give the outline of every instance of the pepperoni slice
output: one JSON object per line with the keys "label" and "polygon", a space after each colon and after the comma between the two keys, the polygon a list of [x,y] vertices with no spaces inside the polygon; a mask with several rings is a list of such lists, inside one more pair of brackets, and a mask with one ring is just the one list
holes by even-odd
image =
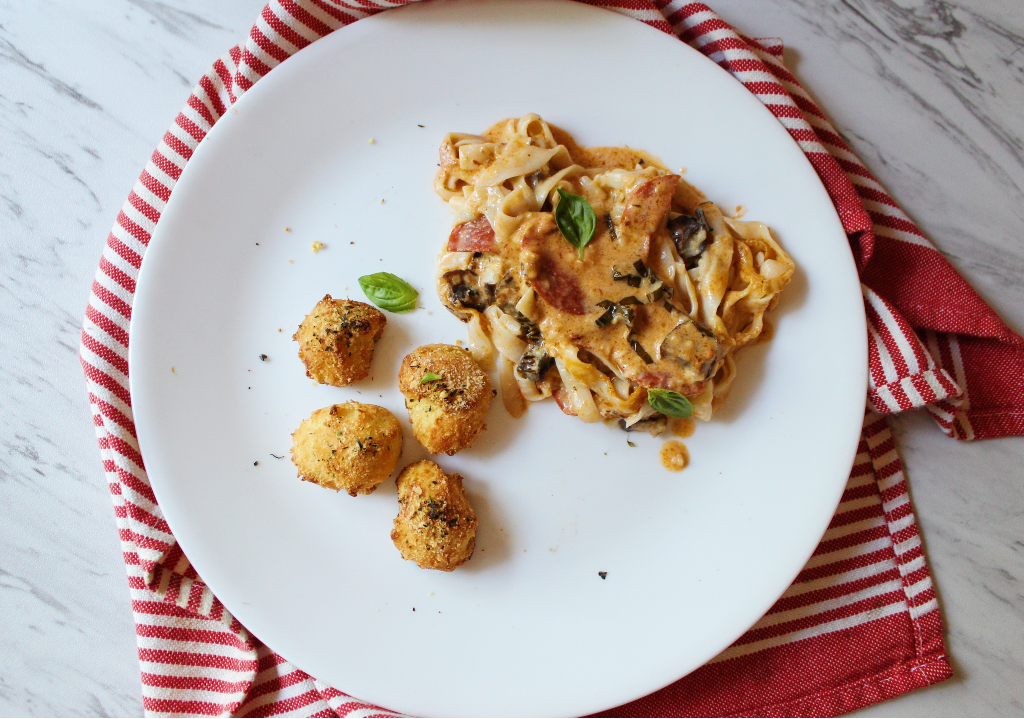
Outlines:
{"label": "pepperoni slice", "polygon": [[543,255],[538,257],[535,265],[537,274],[532,281],[532,285],[537,293],[552,306],[569,314],[578,315],[586,314],[587,310],[584,294],[577,277],[573,274],[566,271],[552,258]]}
{"label": "pepperoni slice", "polygon": [[681,176],[676,175],[665,175],[653,178],[637,185],[627,193],[625,200],[626,207],[623,214],[623,225],[641,235],[648,235],[656,230],[663,220],[670,207],[675,190]]}
{"label": "pepperoni slice", "polygon": [[646,370],[634,380],[639,386],[650,388],[660,388],[678,392],[684,396],[691,397],[700,394],[707,385],[707,380],[700,382],[688,384],[681,382],[678,374],[669,371],[659,370]]}
{"label": "pepperoni slice", "polygon": [[447,247],[448,251],[481,252],[496,252],[498,248],[494,231],[486,217],[481,217],[477,219],[463,223],[455,227],[450,234]]}
{"label": "pepperoni slice", "polygon": [[529,227],[522,238],[523,262],[528,268],[528,281],[542,299],[555,308],[569,314],[582,315],[587,313],[587,302],[582,286],[574,268],[576,250],[562,238],[552,218],[547,216],[533,226]]}

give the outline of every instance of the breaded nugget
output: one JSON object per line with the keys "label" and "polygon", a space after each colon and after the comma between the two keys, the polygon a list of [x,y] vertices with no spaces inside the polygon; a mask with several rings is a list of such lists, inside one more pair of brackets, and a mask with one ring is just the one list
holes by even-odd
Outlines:
{"label": "breaded nugget", "polygon": [[413,561],[422,568],[452,571],[470,558],[474,550],[477,525],[477,518],[465,495],[462,478],[458,473],[445,474],[438,465],[428,460],[423,460],[406,467],[397,478],[399,509],[391,537],[404,559]]}
{"label": "breaded nugget", "polygon": [[402,432],[400,424],[393,414],[381,407],[351,401],[344,404],[337,404],[314,411],[308,419],[304,420],[293,434],[292,461],[297,466],[299,479],[316,483],[326,488],[346,491],[352,496],[370,493],[393,472],[401,455],[402,443]]}
{"label": "breaded nugget", "polygon": [[467,351],[451,345],[434,344],[420,347],[405,357],[399,371],[399,387],[405,397],[415,438],[432,454],[444,453],[452,455],[470,446],[484,426],[483,421],[494,394],[489,378],[479,367]]}
{"label": "breaded nugget", "polygon": [[303,320],[293,338],[299,342],[299,356],[306,368],[307,376],[322,384],[345,386],[367,377],[375,343],[380,339],[387,321],[383,313],[370,305],[346,299],[335,300],[328,293]]}

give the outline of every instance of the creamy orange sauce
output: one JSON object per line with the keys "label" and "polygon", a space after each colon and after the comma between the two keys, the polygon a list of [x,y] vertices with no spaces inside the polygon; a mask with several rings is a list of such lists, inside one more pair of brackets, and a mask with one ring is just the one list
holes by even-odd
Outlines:
{"label": "creamy orange sauce", "polygon": [[[646,365],[629,344],[630,328],[620,322],[598,328],[595,321],[607,311],[597,303],[606,300],[617,302],[640,293],[638,289],[612,279],[611,268],[618,266],[631,272],[633,263],[642,257],[641,241],[624,232],[614,241],[603,220],[608,200],[591,195],[589,199],[599,219],[599,224],[581,259],[577,250],[566,242],[559,232],[550,213],[538,213],[523,223],[519,236],[522,240],[521,265],[525,282],[532,285],[540,275],[564,274],[558,281],[578,283],[583,314],[562,311],[542,300],[537,301],[536,319],[547,341],[588,349],[618,365],[626,376],[638,376],[645,371]],[[658,343],[680,320],[659,304],[655,305],[633,305],[637,318],[632,331],[653,355]]]}
{"label": "creamy orange sauce", "polygon": [[663,444],[660,453],[661,461],[663,466],[670,471],[680,471],[684,469],[688,466],[690,459],[689,451],[683,443],[673,440],[671,440]]}
{"label": "creamy orange sauce", "polygon": [[[766,306],[792,275],[792,263],[761,223],[736,222],[651,154],[631,147],[582,147],[566,132],[532,114],[499,122],[480,135],[449,133],[442,143],[435,189],[458,215],[438,268],[438,291],[447,308],[470,326],[471,337],[479,336],[483,360],[497,352],[503,359],[503,391],[534,402],[553,395],[563,412],[590,422],[611,419],[638,421],[648,401],[648,388],[702,398],[697,417],[705,421],[729,388],[725,381],[720,392],[711,381],[732,351],[756,338]],[[681,446],[663,451],[664,462],[682,470],[689,458]],[[555,216],[562,217],[566,201],[573,216],[560,232]],[[691,436],[693,422],[676,427],[676,436]],[[583,249],[573,245],[580,233],[591,238]],[[657,430],[662,431],[666,420],[659,414]],[[746,208],[736,205],[735,216],[742,216]],[[509,411],[521,414],[521,401]]]}
{"label": "creamy orange sauce", "polygon": [[669,425],[670,432],[675,436],[683,438],[688,438],[694,434],[696,427],[696,423],[694,419],[690,418],[671,418]]}
{"label": "creamy orange sauce", "polygon": [[[681,303],[687,299],[669,296],[662,288],[672,281],[660,252],[651,249],[673,244],[666,223],[672,209],[693,212],[704,196],[647,152],[629,147],[581,147],[564,131],[549,124],[548,129],[576,166],[590,169],[566,175],[560,183],[588,201],[596,216],[593,236],[581,252],[561,235],[554,216],[559,197],[552,192],[542,209],[523,212],[514,234],[504,239],[498,235],[495,249],[476,253],[469,269],[472,276],[480,277],[481,267],[490,262],[490,277],[504,278],[493,287],[491,298],[482,300],[508,313],[532,286],[536,297],[522,311],[538,328],[551,355],[575,358],[593,366],[589,371],[576,364],[576,375],[590,373],[589,381],[617,375],[640,387],[655,386],[693,396],[702,392],[708,375],[698,355],[707,348],[681,334],[672,343],[674,357],[662,357],[668,335],[690,321]],[[501,164],[514,154],[521,163],[542,150],[520,136],[504,143],[499,170],[489,182],[502,178]],[[611,414],[622,417],[639,410],[645,392],[631,389],[630,397]],[[482,137],[497,146],[507,139],[508,120],[490,127]],[[450,146],[442,146],[442,164],[455,168],[459,162]],[[481,146],[476,153],[493,158],[494,150]],[[540,183],[546,175],[529,175],[529,182]],[[694,370],[681,369],[680,361]]]}
{"label": "creamy orange sauce", "polygon": [[[628,147],[580,147],[570,134],[555,125],[547,123],[556,142],[565,146],[574,162],[579,165],[590,168],[611,169],[617,168],[633,170],[637,165],[648,165],[667,171],[669,170],[658,158],[645,151]],[[493,138],[506,123],[502,122],[493,126],[488,131]]]}
{"label": "creamy orange sauce", "polygon": [[[534,286],[540,296],[532,319],[539,325],[546,340],[554,346],[578,346],[614,365],[622,375],[634,381],[642,377],[672,377],[678,373],[676,361],[662,361],[659,350],[663,339],[686,318],[677,305],[665,299],[651,303],[630,305],[636,316],[632,327],[616,322],[599,328],[595,321],[607,311],[597,303],[604,301],[618,302],[631,297],[643,302],[651,288],[648,279],[638,288],[612,278],[613,268],[627,274],[636,272],[635,265],[638,261],[648,264],[652,235],[665,232],[666,216],[678,185],[678,175],[656,175],[640,179],[632,189],[621,193],[606,190],[575,177],[571,182],[574,192],[586,198],[594,210],[597,220],[594,234],[582,255],[562,237],[550,212],[529,213],[519,228],[511,247],[520,246],[518,265],[525,285]],[[592,153],[591,162],[619,166],[642,159],[647,154],[627,148],[574,149],[579,153]],[[501,249],[505,268],[515,270],[510,246]],[[630,336],[647,352],[653,362],[647,363],[635,349]],[[702,389],[680,384],[671,387],[694,395]],[[654,157],[632,166],[654,166]]]}
{"label": "creamy orange sauce", "polygon": [[666,167],[655,157],[644,151],[626,147],[602,147],[584,148],[569,148],[570,154],[577,163],[584,167],[606,169],[613,169],[618,168],[632,170],[637,166],[651,166],[668,171]]}

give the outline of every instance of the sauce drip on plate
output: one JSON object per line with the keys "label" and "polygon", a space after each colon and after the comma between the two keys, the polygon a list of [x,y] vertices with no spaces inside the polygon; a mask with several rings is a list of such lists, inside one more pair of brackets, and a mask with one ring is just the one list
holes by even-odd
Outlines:
{"label": "sauce drip on plate", "polygon": [[670,422],[669,427],[672,434],[677,437],[684,438],[688,438],[694,434],[696,427],[696,423],[694,419],[690,418],[673,418]]}
{"label": "sauce drip on plate", "polygon": [[689,452],[685,445],[680,442],[674,440],[670,440],[663,445],[660,451],[661,460],[664,467],[670,471],[681,471],[687,467],[690,459]]}

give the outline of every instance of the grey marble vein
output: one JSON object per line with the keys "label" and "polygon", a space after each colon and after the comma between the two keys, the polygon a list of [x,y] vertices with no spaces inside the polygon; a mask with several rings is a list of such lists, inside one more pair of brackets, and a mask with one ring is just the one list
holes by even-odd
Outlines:
{"label": "grey marble vein", "polygon": [[[155,145],[208,65],[245,36],[263,0],[206,3],[199,0],[37,0],[29,4],[0,0],[0,357],[0,567],[0,716],[133,716],[142,713],[134,632],[122,559],[77,357],[82,314],[108,228]],[[1018,332],[1024,328],[1024,2],[1013,0],[761,0],[714,0],[713,7],[749,35],[784,38],[790,64],[858,154],[932,240]],[[940,599],[956,676],[946,683],[861,711],[865,715],[1020,715],[1024,710],[1024,493],[1021,488],[1024,438],[965,444],[946,439],[926,415],[899,416],[894,423]]]}
{"label": "grey marble vein", "polygon": [[19,67],[35,75],[41,79],[59,94],[64,95],[87,107],[98,110],[102,110],[101,106],[96,103],[48,72],[43,65],[32,61],[7,39],[0,38],[0,60]]}
{"label": "grey marble vein", "polygon": [[[779,11],[757,16],[759,27],[774,25],[799,57],[798,73],[882,184],[890,188],[909,215],[1015,328],[1024,327],[1024,286],[1013,279],[1024,274],[1017,237],[1024,215],[1024,121],[1019,110],[1024,104],[1024,14],[1020,3],[912,2],[848,0],[839,4],[791,0],[778,4]],[[917,139],[927,132],[927,143]],[[814,37],[817,43],[799,42]]]}
{"label": "grey marble vein", "polygon": [[110,496],[101,467],[77,354],[84,308],[106,234],[136,177],[196,80],[213,60],[243,37],[261,8],[258,2],[233,3],[211,8],[204,3],[107,0],[89,4],[66,2],[0,3],[0,354],[8,359],[0,364],[0,637],[0,716],[136,716],[142,712],[133,622]]}
{"label": "grey marble vein", "polygon": [[148,14],[165,31],[180,38],[187,38],[199,28],[209,28],[219,30],[224,30],[228,29],[221,26],[201,15],[170,4],[148,0],[127,0],[130,4]]}

